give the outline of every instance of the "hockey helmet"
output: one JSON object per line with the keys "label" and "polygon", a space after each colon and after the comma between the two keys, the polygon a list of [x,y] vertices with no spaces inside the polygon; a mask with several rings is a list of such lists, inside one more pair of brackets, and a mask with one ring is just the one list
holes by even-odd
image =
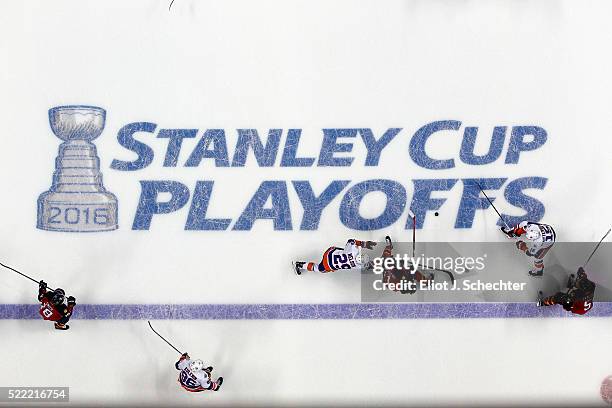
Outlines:
{"label": "hockey helmet", "polygon": [[369,256],[366,254],[364,254],[358,253],[355,258],[355,263],[356,261],[357,265],[364,265],[364,266],[368,264],[370,260]]}
{"label": "hockey helmet", "polygon": [[62,304],[64,302],[65,296],[65,291],[60,288],[56,288],[51,297],[51,302],[56,305]]}
{"label": "hockey helmet", "polygon": [[200,371],[201,371],[204,369],[204,365],[203,361],[198,359],[199,360],[194,360],[190,362],[189,366],[190,370],[195,372]]}

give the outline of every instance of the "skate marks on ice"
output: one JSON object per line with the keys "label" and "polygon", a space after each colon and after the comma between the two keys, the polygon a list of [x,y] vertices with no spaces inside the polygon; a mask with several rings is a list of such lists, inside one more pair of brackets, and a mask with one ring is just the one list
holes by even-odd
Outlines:
{"label": "skate marks on ice", "polygon": [[[72,320],[244,320],[350,320],[405,319],[468,318],[510,318],[567,317],[573,316],[560,308],[536,308],[533,302],[525,303],[366,303],[344,304],[198,304],[168,305],[156,304],[124,305],[82,304],[75,311]],[[6,304],[0,306],[0,319],[38,319],[38,305]],[[597,302],[587,317],[612,317],[612,302]]]}

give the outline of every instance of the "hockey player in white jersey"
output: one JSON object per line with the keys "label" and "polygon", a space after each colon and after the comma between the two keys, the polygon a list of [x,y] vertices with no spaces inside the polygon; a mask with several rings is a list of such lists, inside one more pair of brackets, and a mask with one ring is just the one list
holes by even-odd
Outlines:
{"label": "hockey player in white jersey", "polygon": [[366,255],[362,255],[361,248],[373,249],[376,243],[372,241],[361,241],[353,239],[349,239],[344,248],[332,246],[325,251],[320,262],[314,262],[296,261],[292,263],[296,274],[300,275],[304,272],[311,271],[324,273],[333,272],[342,269],[350,269],[364,267],[368,263],[368,259]]}
{"label": "hockey player in white jersey", "polygon": [[213,371],[213,367],[204,367],[204,364],[202,360],[191,360],[188,354],[185,352],[175,364],[176,369],[180,371],[178,382],[186,391],[193,392],[199,392],[208,390],[217,391],[219,390],[223,382],[223,377],[219,377],[216,381],[211,381],[211,372]]}
{"label": "hockey player in white jersey", "polygon": [[519,239],[516,243],[517,248],[522,251],[528,256],[534,258],[534,269],[529,271],[529,275],[535,277],[539,277],[543,276],[544,266],[543,259],[550,248],[554,245],[556,238],[556,234],[554,230],[550,225],[527,221],[523,221],[513,228],[503,227],[501,229],[508,237]]}

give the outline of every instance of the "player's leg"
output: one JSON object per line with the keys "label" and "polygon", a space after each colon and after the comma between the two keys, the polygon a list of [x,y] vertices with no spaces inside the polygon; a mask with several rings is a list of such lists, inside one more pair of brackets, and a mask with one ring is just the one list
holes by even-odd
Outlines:
{"label": "player's leg", "polygon": [[223,382],[223,377],[219,377],[216,381],[211,381],[211,384],[208,390],[217,391],[219,390]]}
{"label": "player's leg", "polygon": [[307,270],[304,266],[308,263],[304,261],[293,261],[292,264],[294,271],[297,275],[301,275],[303,272]]}
{"label": "player's leg", "polygon": [[541,302],[541,306],[566,305],[569,302],[571,301],[570,297],[567,293],[561,292],[557,292],[557,293],[551,296],[544,298]]}
{"label": "player's leg", "polygon": [[297,275],[302,275],[302,273],[315,271],[322,272],[327,272],[324,267],[323,263],[310,262],[300,261],[296,261],[292,263],[294,270]]}
{"label": "player's leg", "polygon": [[68,330],[70,326],[68,325],[67,324],[70,318],[70,316],[65,316],[63,317],[54,323],[54,325],[55,329],[60,330]]}
{"label": "player's leg", "polygon": [[554,245],[553,243],[544,246],[537,251],[534,257],[535,258],[534,263],[534,269],[528,272],[530,276],[539,277],[543,275],[544,268],[544,264],[543,260],[545,256],[550,249]]}
{"label": "player's leg", "polygon": [[544,268],[543,260],[537,258],[534,262],[534,267],[533,269],[529,271],[529,275],[533,277],[542,277]]}
{"label": "player's leg", "polygon": [[331,247],[323,254],[321,262],[318,263],[314,262],[306,262],[298,261],[293,263],[295,274],[300,275],[305,272],[319,272],[323,273],[334,272],[334,269],[330,267],[328,260],[328,256],[329,252],[335,249],[335,247]]}

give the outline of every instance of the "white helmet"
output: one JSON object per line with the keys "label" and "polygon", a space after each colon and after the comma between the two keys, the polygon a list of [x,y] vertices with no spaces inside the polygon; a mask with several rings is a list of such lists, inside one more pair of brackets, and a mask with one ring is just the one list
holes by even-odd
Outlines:
{"label": "white helmet", "polygon": [[358,253],[355,258],[357,265],[366,265],[369,263],[370,259],[368,255],[366,254],[364,254]]}
{"label": "white helmet", "polygon": [[539,239],[541,234],[540,233],[539,228],[529,228],[526,232],[526,236],[527,240],[533,241]]}
{"label": "white helmet", "polygon": [[200,371],[201,371],[204,369],[204,365],[203,361],[198,359],[199,360],[194,360],[190,362],[189,366],[190,370],[195,372]]}

